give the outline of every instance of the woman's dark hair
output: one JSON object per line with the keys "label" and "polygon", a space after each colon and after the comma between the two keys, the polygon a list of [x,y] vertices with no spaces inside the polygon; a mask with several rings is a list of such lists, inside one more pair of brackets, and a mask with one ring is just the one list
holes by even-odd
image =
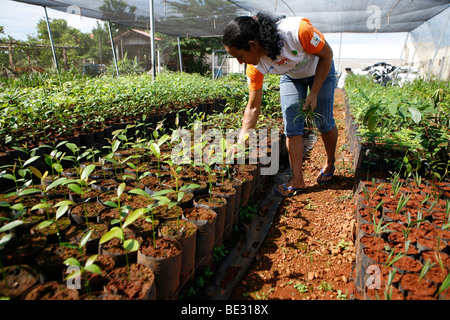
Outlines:
{"label": "woman's dark hair", "polygon": [[249,41],[255,40],[259,42],[261,46],[265,49],[266,53],[272,60],[276,60],[276,56],[280,54],[283,43],[279,34],[276,23],[280,20],[280,18],[276,19],[268,15],[259,12],[255,17],[244,16],[238,17],[229,22],[227,26],[225,27],[223,35],[223,44],[229,47],[233,47],[244,50],[250,50]]}

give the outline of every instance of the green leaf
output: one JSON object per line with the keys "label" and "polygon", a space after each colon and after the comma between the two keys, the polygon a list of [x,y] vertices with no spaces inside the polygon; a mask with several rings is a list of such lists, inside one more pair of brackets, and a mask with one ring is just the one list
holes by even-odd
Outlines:
{"label": "green leaf", "polygon": [[125,241],[124,240],[123,248],[128,251],[131,252],[137,251],[139,248],[139,242],[137,240],[133,239],[129,239]]}
{"label": "green leaf", "polygon": [[170,189],[163,189],[165,190],[160,190],[155,192],[150,196],[153,198],[154,198],[165,195],[169,193],[174,192],[174,190]]}
{"label": "green leaf", "polygon": [[32,157],[26,161],[23,165],[23,167],[24,167],[31,163],[40,158],[40,156],[34,156]]}
{"label": "green leaf", "polygon": [[375,128],[375,126],[377,122],[377,116],[373,115],[369,117],[367,122],[368,130],[371,132],[373,132]]}
{"label": "green leaf", "polygon": [[122,227],[122,228],[126,228],[127,226],[131,224],[146,212],[150,211],[146,208],[140,208],[133,211],[133,212],[128,215]]}
{"label": "green leaf", "polygon": [[73,184],[73,183],[68,185],[68,188],[75,193],[82,195],[80,194],[82,194],[82,190],[80,186],[77,184]]}
{"label": "green leaf", "polygon": [[67,211],[69,207],[68,205],[64,205],[60,206],[57,210],[56,215],[56,220],[63,216]]}
{"label": "green leaf", "polygon": [[408,109],[411,114],[412,120],[417,124],[421,121],[421,117],[422,115],[420,111],[414,106],[412,106],[408,108]]}
{"label": "green leaf", "polygon": [[158,201],[158,205],[162,205],[170,203],[172,201],[168,198],[163,196],[158,196],[154,197],[151,197],[154,199]]}
{"label": "green leaf", "polygon": [[147,197],[149,196],[144,190],[140,189],[133,189],[129,191],[129,193],[134,194],[140,195],[143,196],[147,196]]}
{"label": "green leaf", "polygon": [[187,190],[195,189],[200,187],[200,185],[195,183],[192,183],[188,185],[183,185],[180,189],[180,191]]}
{"label": "green leaf", "polygon": [[160,153],[160,149],[158,145],[159,144],[153,143],[150,145],[150,149],[153,154],[157,157],[159,158]]}
{"label": "green leaf", "polygon": [[80,180],[86,180],[89,176],[95,169],[95,165],[88,165],[88,166],[84,168],[80,178],[82,179]]}
{"label": "green leaf", "polygon": [[55,172],[58,172],[59,173],[63,171],[63,168],[61,164],[57,163],[55,163],[55,165],[54,163],[52,167],[57,171]]}
{"label": "green leaf", "polygon": [[28,188],[30,189],[25,189],[19,192],[18,195],[21,196],[32,194],[39,193],[41,192],[41,190],[34,188]]}
{"label": "green leaf", "polygon": [[113,208],[117,208],[118,206],[118,204],[112,201],[108,201],[104,202],[105,205]]}
{"label": "green leaf", "polygon": [[52,225],[50,224],[54,223],[54,220],[46,220],[42,222],[37,226],[38,229],[42,229],[46,227]]}
{"label": "green leaf", "polygon": [[395,117],[397,114],[397,106],[393,104],[389,104],[388,109],[388,110],[393,117]]}
{"label": "green leaf", "polygon": [[29,210],[32,211],[33,211],[37,209],[44,209],[49,208],[52,206],[46,203],[40,203],[35,205]]}
{"label": "green leaf", "polygon": [[80,245],[78,246],[82,247],[88,242],[91,235],[93,231],[91,228],[88,233],[85,235],[83,237],[80,242]]}
{"label": "green leaf", "polygon": [[76,144],[72,143],[67,143],[66,146],[71,151],[75,154],[78,148],[78,146]]}
{"label": "green leaf", "polygon": [[0,249],[13,238],[13,234],[11,233],[10,233],[0,238]]}
{"label": "green leaf", "polygon": [[74,202],[70,200],[63,200],[59,202],[54,205],[54,207],[59,207],[67,205],[71,205],[75,203]]}
{"label": "green leaf", "polygon": [[449,273],[441,284],[437,293],[436,292],[436,296],[438,295],[449,288],[450,286],[450,273]]}
{"label": "green leaf", "polygon": [[121,228],[117,227],[113,227],[113,228],[103,235],[100,240],[99,243],[100,244],[104,243],[116,237],[122,240],[124,239],[123,231]]}
{"label": "green leaf", "polygon": [[88,266],[94,263],[98,256],[98,254],[93,254],[95,255],[92,255],[89,257],[88,258],[86,261],[85,266]]}
{"label": "green leaf", "polygon": [[70,257],[71,258],[67,258],[63,263],[65,265],[69,265],[76,266],[80,267],[80,263],[76,258]]}
{"label": "green leaf", "polygon": [[12,206],[11,205],[11,209],[18,211],[23,211],[25,208],[22,203],[18,203],[16,204]]}
{"label": "green leaf", "polygon": [[51,184],[47,186],[46,191],[47,191],[55,187],[56,186],[60,185],[67,181],[67,179],[63,177],[64,178],[60,178],[52,182]]}
{"label": "green leaf", "polygon": [[125,189],[126,185],[123,181],[118,187],[117,190],[117,195],[120,197]]}
{"label": "green leaf", "polygon": [[2,177],[3,178],[15,181],[17,179],[13,176],[15,175],[9,174],[3,174]]}
{"label": "green leaf", "polygon": [[120,141],[119,140],[115,140],[112,145],[112,152],[118,151],[116,150],[118,149],[120,145]]}
{"label": "green leaf", "polygon": [[24,223],[20,220],[16,220],[11,222],[10,222],[5,225],[4,226],[0,228],[0,233],[13,229],[18,226]]}
{"label": "green leaf", "polygon": [[99,266],[95,264],[91,264],[89,265],[88,265],[84,268],[85,270],[90,272],[93,273],[97,274],[102,275],[102,272]]}
{"label": "green leaf", "polygon": [[407,110],[408,110],[405,106],[401,106],[398,110],[398,112],[402,118],[402,119],[406,119],[407,117]]}

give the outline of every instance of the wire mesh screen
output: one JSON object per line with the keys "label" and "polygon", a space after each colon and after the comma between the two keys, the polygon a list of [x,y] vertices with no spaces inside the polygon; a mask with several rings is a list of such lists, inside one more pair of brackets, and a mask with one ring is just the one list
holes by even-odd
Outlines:
{"label": "wire mesh screen", "polygon": [[[404,63],[419,68],[426,73],[430,71],[446,79],[449,77],[450,70],[448,21],[450,13],[450,2],[446,0],[312,0],[297,0],[293,1],[281,0],[144,0],[12,0],[17,2],[48,7],[60,11],[110,22],[127,27],[127,29],[147,32],[146,45],[132,47],[124,43],[125,37],[114,40],[118,57],[123,58],[123,52],[129,52],[128,57],[137,56],[145,63],[148,71],[150,43],[151,8],[153,8],[154,31],[172,38],[156,40],[157,53],[161,55],[157,58],[159,70],[166,68],[180,70],[184,62],[177,57],[176,37],[220,37],[226,24],[236,16],[253,15],[261,11],[276,16],[306,16],[317,29],[324,33],[371,33],[382,34],[404,32],[409,32],[408,41],[405,47]],[[224,65],[222,60],[211,61],[213,68]],[[120,30],[124,34],[125,27]],[[230,67],[230,71],[238,68]]]}
{"label": "wire mesh screen", "polygon": [[410,33],[410,44],[408,48],[409,55],[405,57],[406,62],[420,70],[425,74],[432,73],[438,76],[442,79],[450,80],[450,32],[449,28],[450,24],[450,9],[447,10],[427,21],[419,27],[414,30]]}
{"label": "wire mesh screen", "polygon": [[[281,16],[306,16],[321,32],[404,32],[414,30],[423,23],[445,10],[450,5],[448,1],[438,0],[421,1],[417,0],[378,0],[373,1],[349,0],[299,0],[295,1],[275,0],[251,0],[243,1],[221,0],[153,0],[155,30],[164,34],[180,36],[214,36],[221,35],[224,27],[229,20],[238,15],[253,15],[260,11]],[[44,6],[57,10],[127,25],[138,28],[149,29],[150,13],[150,0],[105,0],[101,1],[81,0],[15,0],[15,1]]]}

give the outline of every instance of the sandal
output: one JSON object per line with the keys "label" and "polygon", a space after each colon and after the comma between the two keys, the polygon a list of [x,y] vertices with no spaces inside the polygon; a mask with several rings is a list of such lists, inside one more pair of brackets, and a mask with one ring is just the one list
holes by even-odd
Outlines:
{"label": "sandal", "polygon": [[[335,169],[334,165],[331,173],[326,174],[323,172],[323,168],[322,170],[321,168],[320,175],[318,179],[317,180],[316,180],[318,184],[322,184],[322,185],[331,183],[332,182]],[[322,178],[323,177],[331,177],[330,179],[326,180],[321,180],[319,178]]]}
{"label": "sandal", "polygon": [[280,196],[283,197],[289,197],[297,195],[306,189],[304,188],[296,188],[291,186],[287,187],[286,188],[286,184],[282,184],[284,193],[286,190],[292,191],[285,195],[279,192],[277,187],[275,190],[275,193]]}

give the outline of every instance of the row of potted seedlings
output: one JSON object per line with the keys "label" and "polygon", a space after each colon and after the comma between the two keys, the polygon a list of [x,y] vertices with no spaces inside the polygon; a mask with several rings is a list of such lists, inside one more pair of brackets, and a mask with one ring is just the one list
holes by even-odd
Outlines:
{"label": "row of potted seedlings", "polygon": [[384,181],[361,181],[355,194],[356,198],[357,234],[356,240],[357,256],[354,272],[355,282],[358,292],[363,299],[421,300],[436,299],[446,300],[450,298],[449,288],[450,284],[450,184],[446,183],[422,181],[420,178],[403,180],[395,174],[392,179]]}
{"label": "row of potted seedlings", "polygon": [[43,155],[46,166],[33,166],[33,162],[38,163],[40,156],[36,156],[7,167],[2,177],[14,181],[15,189],[1,195],[0,245],[1,255],[0,295],[13,299],[173,299],[192,284],[195,276],[212,267],[212,253],[214,248],[231,239],[233,229],[239,222],[239,209],[248,205],[264,178],[260,173],[261,164],[224,164],[209,156],[208,164],[187,163],[178,165],[171,161],[171,148],[169,136],[155,134],[152,140],[137,140],[133,143],[128,140],[125,130],[117,130],[106,155],[93,148],[87,150],[72,143],[61,143],[51,153]]}

